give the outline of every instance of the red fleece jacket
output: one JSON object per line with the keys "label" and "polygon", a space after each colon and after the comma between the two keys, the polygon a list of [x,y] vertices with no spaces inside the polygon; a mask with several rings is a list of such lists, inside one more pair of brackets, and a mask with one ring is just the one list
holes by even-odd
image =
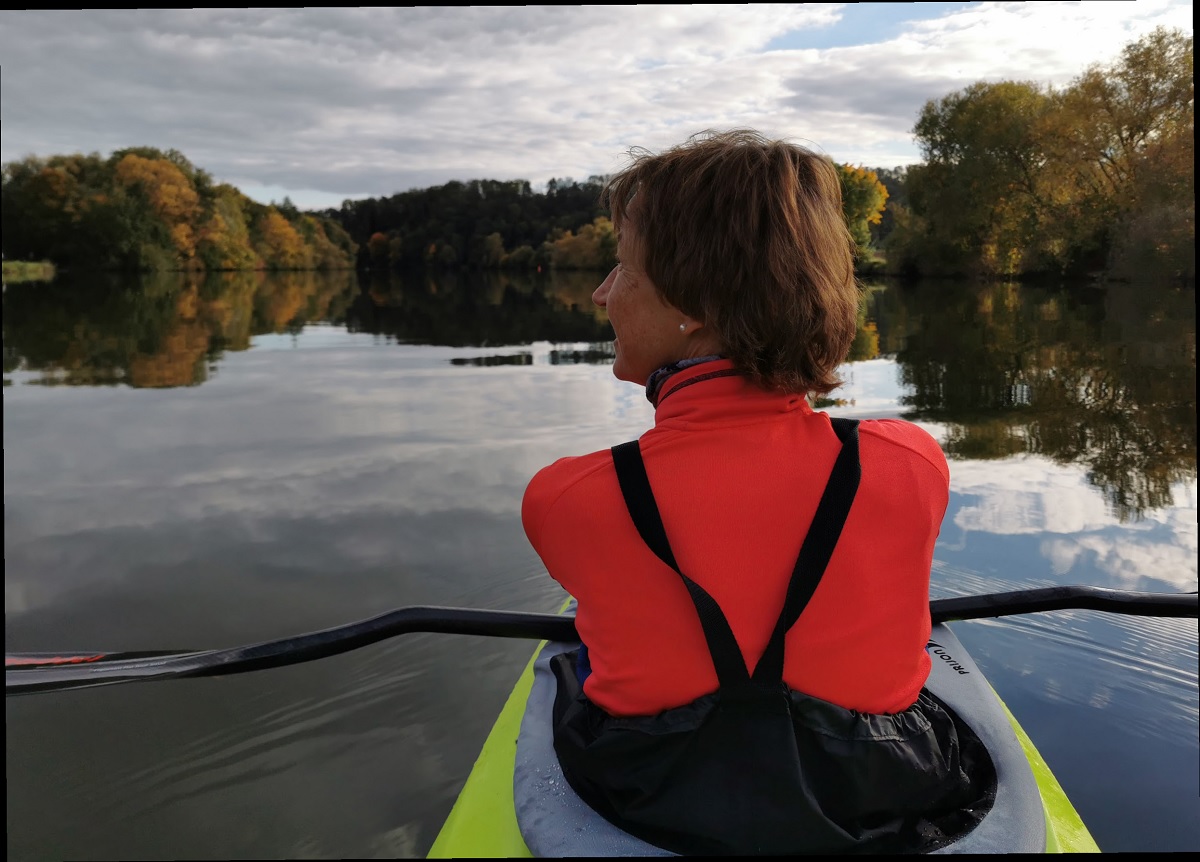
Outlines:
{"label": "red fleece jacket", "polygon": [[[840,447],[826,414],[813,412],[804,397],[766,392],[739,376],[710,376],[733,365],[720,359],[674,373],[661,388],[653,427],[640,438],[644,462],[671,546],[682,571],[708,591],[723,609],[751,672],[761,655],[779,614],[793,566]],[[900,420],[870,420],[859,425],[862,480],[844,530],[819,588],[786,639],[784,681],[792,688],[861,712],[894,713],[910,707],[927,678],[931,663],[924,649],[931,629],[928,588],[933,549],[948,500],[949,469],[938,444],[922,429]],[[682,580],[643,543],[625,507],[609,450],[559,460],[536,473],[525,492],[522,515],[527,536],[550,573],[578,602],[576,625],[588,649],[592,671],[583,688],[591,700],[613,715],[648,715],[689,702],[718,688],[700,622]]]}

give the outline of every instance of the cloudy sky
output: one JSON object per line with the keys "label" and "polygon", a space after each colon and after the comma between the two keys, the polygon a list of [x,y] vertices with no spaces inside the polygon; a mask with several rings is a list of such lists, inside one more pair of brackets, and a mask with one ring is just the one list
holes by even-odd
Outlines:
{"label": "cloudy sky", "polygon": [[1017,79],[1064,85],[1090,64],[1112,62],[1124,45],[1160,25],[1192,31],[1191,0],[1142,0],[1138,2],[593,6],[360,9],[0,11],[0,160],[146,145],[180,150],[199,166],[263,202],[288,195],[301,207],[338,206],[342,201],[475,178],[546,180],[608,173],[620,167],[630,146],[667,147],[702,129],[747,126],[812,145],[840,162],[890,167],[919,159],[910,131],[923,103],[979,80]]}

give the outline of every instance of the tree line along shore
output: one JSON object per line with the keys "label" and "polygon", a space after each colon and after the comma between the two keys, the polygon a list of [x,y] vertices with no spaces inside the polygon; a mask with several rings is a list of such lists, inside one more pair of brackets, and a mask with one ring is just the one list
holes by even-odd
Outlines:
{"label": "tree line along shore", "polygon": [[[1028,81],[980,82],[924,104],[912,131],[924,161],[903,169],[839,165],[846,222],[856,245],[860,272],[985,278],[1082,277],[1105,271],[1195,280],[1193,37],[1163,28],[1127,45],[1112,63],[1090,67],[1061,89]],[[59,268],[128,271],[193,271],[453,268],[526,270],[607,269],[615,260],[615,230],[597,202],[605,177],[551,179],[543,191],[524,180],[472,180],[343,203],[339,209],[302,212],[288,200],[267,205],[253,201],[231,185],[219,183],[177,151],[136,146],[111,153],[26,158],[3,165],[2,206],[5,280],[46,274],[9,266],[16,261],[45,261]]]}

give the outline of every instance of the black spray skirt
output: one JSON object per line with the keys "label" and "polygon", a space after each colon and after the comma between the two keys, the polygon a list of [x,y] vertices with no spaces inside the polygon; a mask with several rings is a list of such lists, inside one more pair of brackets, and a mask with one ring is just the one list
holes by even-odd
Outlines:
{"label": "black spray skirt", "polygon": [[895,715],[863,714],[784,687],[735,700],[715,693],[657,715],[625,718],[611,716],[584,696],[575,673],[576,650],[555,656],[550,662],[557,684],[553,713],[554,747],[565,776],[575,793],[606,819],[628,833],[671,852],[687,854],[761,854],[927,852],[947,844],[974,828],[991,807],[996,787],[995,770],[981,741],[947,706],[925,689],[911,708]]}

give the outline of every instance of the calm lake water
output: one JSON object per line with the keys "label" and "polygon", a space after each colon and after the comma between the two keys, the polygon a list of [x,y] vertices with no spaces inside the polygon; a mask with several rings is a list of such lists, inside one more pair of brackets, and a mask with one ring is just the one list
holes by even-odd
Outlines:
{"label": "calm lake water", "polygon": [[[183,649],[231,646],[333,626],[415,603],[554,612],[564,598],[524,539],[518,512],[531,474],[551,460],[633,439],[653,422],[643,391],[612,378],[605,320],[587,302],[596,276],[423,278],[358,285],[352,275],[240,275],[8,285],[3,298],[5,641],[6,651]],[[225,678],[166,681],[6,699],[7,850],[16,859],[331,858],[421,856],[429,849],[533,643],[417,633],[313,663]],[[1176,593],[1197,590],[1195,291],[1155,284],[1062,290],[1002,285],[871,285],[845,386],[825,409],[855,418],[908,416],[940,439],[951,460],[951,499],[933,563],[935,597],[1069,583]],[[1041,751],[1104,851],[1193,850],[1200,846],[1197,622],[1066,611],[953,626]]]}

